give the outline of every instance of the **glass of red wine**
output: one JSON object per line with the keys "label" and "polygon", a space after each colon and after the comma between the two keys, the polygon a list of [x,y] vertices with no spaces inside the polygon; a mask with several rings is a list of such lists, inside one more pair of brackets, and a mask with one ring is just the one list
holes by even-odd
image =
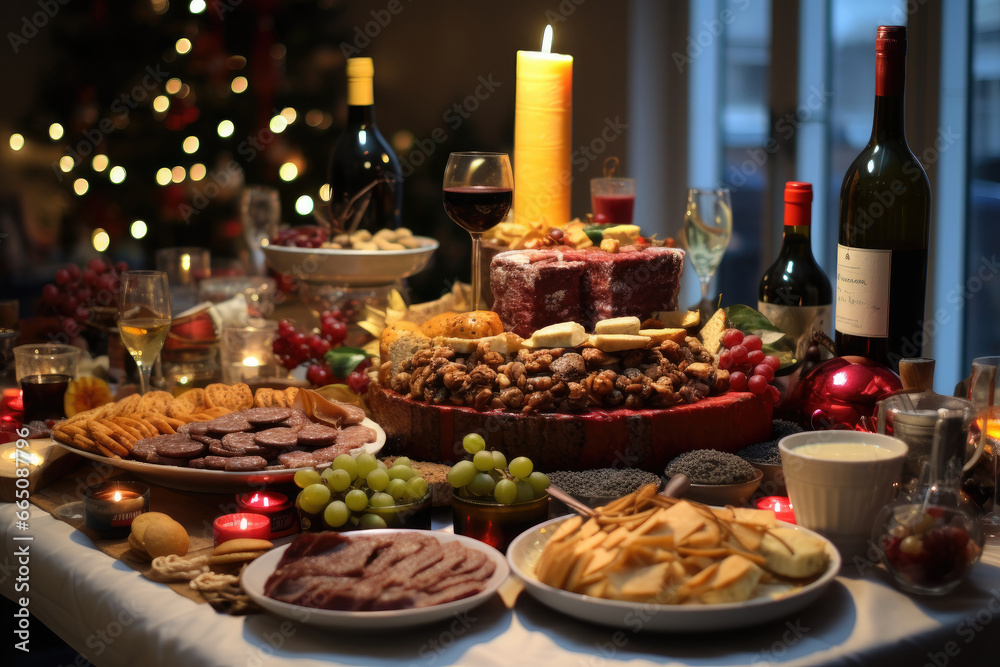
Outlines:
{"label": "glass of red wine", "polygon": [[482,234],[496,225],[507,215],[512,203],[513,177],[508,155],[503,153],[479,152],[458,152],[450,154],[445,170],[443,182],[443,201],[445,209],[451,219],[470,233],[472,240],[471,280],[472,286],[472,311],[479,310],[480,294],[480,258]]}

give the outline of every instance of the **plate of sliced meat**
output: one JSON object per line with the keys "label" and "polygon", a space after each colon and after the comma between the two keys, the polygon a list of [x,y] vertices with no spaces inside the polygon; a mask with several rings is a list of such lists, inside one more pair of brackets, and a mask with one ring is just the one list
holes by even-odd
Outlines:
{"label": "plate of sliced meat", "polygon": [[291,481],[296,471],[303,468],[324,468],[339,454],[379,453],[386,440],[385,431],[368,417],[357,423],[344,423],[336,427],[313,422],[300,411],[286,408],[250,408],[204,422],[192,422],[179,428],[177,433],[165,434],[138,440],[127,458],[111,458],[58,441],[66,449],[97,462],[125,470],[149,482],[178,490],[206,493],[222,493]]}
{"label": "plate of sliced meat", "polygon": [[312,626],[340,629],[400,629],[444,620],[481,604],[493,596],[509,574],[509,565],[500,551],[473,539],[450,533],[400,529],[343,532],[301,533],[291,544],[273,549],[248,565],[241,576],[242,587],[253,600],[270,613]]}

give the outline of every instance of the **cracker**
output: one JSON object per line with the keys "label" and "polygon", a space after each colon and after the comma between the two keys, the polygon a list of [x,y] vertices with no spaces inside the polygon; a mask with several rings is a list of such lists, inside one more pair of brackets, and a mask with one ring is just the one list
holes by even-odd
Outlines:
{"label": "cracker", "polygon": [[[176,412],[190,414],[194,414],[201,412],[209,406],[207,399],[205,390],[201,388],[193,388],[183,393],[174,399],[170,409],[176,409]],[[175,415],[168,409],[170,416]]]}
{"label": "cracker", "polygon": [[253,394],[248,385],[241,383],[230,385],[219,383],[212,383],[205,388],[206,398],[210,407],[221,407],[230,412],[245,409],[253,406]]}
{"label": "cracker", "polygon": [[257,389],[254,395],[254,407],[273,407],[273,400],[274,388],[262,387]]}
{"label": "cracker", "polygon": [[164,391],[151,391],[141,396],[136,412],[145,413],[151,413],[164,414],[175,399],[171,393]]}
{"label": "cracker", "polygon": [[175,433],[175,428],[163,417],[156,415],[147,415],[145,418],[148,423],[159,433],[164,434],[170,434]]}
{"label": "cracker", "polygon": [[140,437],[153,437],[160,432],[151,423],[148,416],[142,415],[137,415],[134,417],[119,417],[117,421],[125,426],[131,426],[140,432]]}

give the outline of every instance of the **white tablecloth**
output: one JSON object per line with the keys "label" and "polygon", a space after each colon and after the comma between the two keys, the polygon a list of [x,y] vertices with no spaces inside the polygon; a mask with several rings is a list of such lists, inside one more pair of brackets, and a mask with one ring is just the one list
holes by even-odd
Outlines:
{"label": "white tablecloth", "polygon": [[[32,505],[27,531],[17,530],[14,505],[0,505],[0,529],[6,552],[0,579],[0,592],[12,599],[27,597],[36,622],[42,622],[95,665],[190,667],[234,665],[239,667],[400,664],[417,667],[445,665],[581,665],[757,665],[995,665],[1000,652],[1000,547],[989,547],[967,583],[945,598],[912,598],[893,589],[881,568],[867,568],[860,577],[850,564],[815,604],[788,619],[747,629],[680,635],[635,633],[586,624],[547,609],[525,594],[514,577],[503,586],[502,594],[463,617],[413,630],[365,633],[320,631],[265,614],[237,618],[218,614],[207,604],[197,604],[142,576],[97,550],[86,536]],[[17,592],[19,562],[14,549],[29,545],[28,592]],[[11,656],[14,639],[7,638],[4,653]]]}

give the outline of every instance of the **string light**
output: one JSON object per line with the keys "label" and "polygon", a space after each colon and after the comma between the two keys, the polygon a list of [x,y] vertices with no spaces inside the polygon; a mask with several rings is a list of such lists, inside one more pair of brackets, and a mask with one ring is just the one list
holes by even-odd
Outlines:
{"label": "string light", "polygon": [[148,229],[146,224],[142,219],[137,219],[130,225],[130,233],[133,238],[137,239],[141,239],[146,236]]}
{"label": "string light", "polygon": [[185,153],[192,154],[198,150],[200,143],[198,138],[194,136],[189,136],[184,139],[182,146]]}
{"label": "string light", "polygon": [[271,131],[276,134],[280,134],[287,128],[288,122],[283,116],[279,115],[271,118],[269,125]]}
{"label": "string light", "polygon": [[165,85],[165,89],[167,93],[172,94],[176,94],[180,91],[182,86],[182,82],[177,78],[170,78]]}
{"label": "string light", "polygon": [[92,160],[92,167],[95,172],[103,172],[109,165],[109,160],[107,156],[103,154],[96,154]]}
{"label": "string light", "polygon": [[297,117],[297,113],[295,109],[291,107],[285,107],[279,114],[285,119],[288,124],[294,123]]}
{"label": "string light", "polygon": [[112,167],[109,173],[109,178],[112,183],[116,184],[120,184],[125,180],[126,176],[126,170],[120,166]]}
{"label": "string light", "polygon": [[189,176],[192,181],[200,181],[206,176],[207,172],[206,166],[200,163],[196,163],[190,167],[189,172]]}
{"label": "string light", "polygon": [[206,8],[206,2],[203,0],[192,0],[189,4],[189,11],[193,14],[198,14],[204,12]]}
{"label": "string light", "polygon": [[286,162],[281,165],[279,169],[279,177],[284,181],[289,182],[294,180],[298,175],[298,168],[294,163]]}
{"label": "string light", "polygon": [[191,49],[192,45],[190,40],[186,38],[179,38],[175,44],[175,48],[178,54],[184,54],[188,53]]}
{"label": "string light", "polygon": [[245,92],[248,88],[248,81],[246,77],[242,76],[237,76],[239,77],[234,78],[231,84],[231,89],[233,93],[239,94]]}
{"label": "string light", "polygon": [[175,166],[171,171],[171,178],[172,182],[177,183],[182,183],[186,176],[186,169],[182,166]]}
{"label": "string light", "polygon": [[96,228],[92,234],[91,238],[94,249],[98,252],[104,252],[109,248],[110,242],[110,236],[103,228]]}
{"label": "string light", "polygon": [[168,185],[171,181],[171,169],[164,167],[159,169],[156,173],[156,180],[159,185],[164,186]]}
{"label": "string light", "polygon": [[65,155],[60,158],[59,163],[60,170],[67,173],[73,169],[75,165],[75,160],[71,156]]}
{"label": "string light", "polygon": [[296,200],[295,207],[296,212],[302,215],[307,215],[311,214],[314,208],[314,200],[308,195],[302,195]]}
{"label": "string light", "polygon": [[25,143],[24,137],[20,133],[15,133],[10,136],[9,144],[12,150],[17,151],[21,150]]}
{"label": "string light", "polygon": [[326,202],[330,201],[331,197],[331,191],[332,189],[330,185],[325,183],[319,189],[319,196],[322,201]]}
{"label": "string light", "polygon": [[49,128],[49,136],[53,141],[57,141],[63,137],[64,133],[64,129],[62,125],[58,123],[52,123]]}
{"label": "string light", "polygon": [[229,137],[234,133],[235,127],[232,121],[228,120],[223,120],[218,124],[217,129],[218,135],[223,138]]}
{"label": "string light", "polygon": [[154,98],[152,105],[154,110],[159,113],[163,113],[167,111],[169,107],[170,102],[168,96],[160,95]]}
{"label": "string light", "polygon": [[89,184],[87,180],[83,178],[79,178],[74,182],[73,187],[75,193],[80,196],[84,195],[89,189]]}

